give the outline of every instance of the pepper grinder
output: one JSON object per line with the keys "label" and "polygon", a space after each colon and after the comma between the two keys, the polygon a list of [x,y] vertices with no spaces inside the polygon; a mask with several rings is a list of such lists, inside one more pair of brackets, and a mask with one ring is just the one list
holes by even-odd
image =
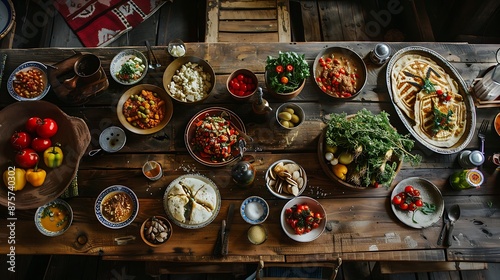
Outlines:
{"label": "pepper grinder", "polygon": [[272,109],[269,104],[268,101],[263,98],[263,92],[261,87],[258,87],[257,98],[252,104],[252,108],[253,112],[256,116],[256,121],[259,122],[265,122],[268,118],[270,114],[272,111]]}

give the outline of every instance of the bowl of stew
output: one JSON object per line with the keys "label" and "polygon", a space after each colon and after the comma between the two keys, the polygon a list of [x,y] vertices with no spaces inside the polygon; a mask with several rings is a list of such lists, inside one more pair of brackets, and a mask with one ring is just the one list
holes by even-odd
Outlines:
{"label": "bowl of stew", "polygon": [[65,201],[61,199],[56,199],[38,208],[35,214],[35,224],[38,230],[43,234],[50,237],[62,235],[70,226],[72,222],[73,218],[73,212],[71,206]]}
{"label": "bowl of stew", "polygon": [[318,53],[313,65],[313,75],[315,82],[321,91],[332,98],[340,100],[353,99],[361,92],[366,83],[367,69],[365,64],[361,57],[355,52],[347,48],[341,47],[331,47],[324,49]]}
{"label": "bowl of stew", "polygon": [[156,133],[164,128],[170,120],[173,114],[173,104],[171,99],[163,88],[149,84],[141,84],[128,89],[120,98],[117,105],[117,113],[120,123],[128,130],[134,133],[144,135]]}
{"label": "bowl of stew", "polygon": [[50,83],[48,82],[47,71],[47,67],[42,63],[35,61],[28,61],[18,66],[11,74],[7,82],[7,89],[10,95],[17,101],[31,101],[40,100],[47,94],[50,89]]}
{"label": "bowl of stew", "polygon": [[98,220],[102,225],[112,229],[118,229],[123,228],[131,224],[138,214],[139,208],[139,203],[136,194],[128,187],[121,185],[113,185],[103,190],[99,195],[95,203],[95,213]]}

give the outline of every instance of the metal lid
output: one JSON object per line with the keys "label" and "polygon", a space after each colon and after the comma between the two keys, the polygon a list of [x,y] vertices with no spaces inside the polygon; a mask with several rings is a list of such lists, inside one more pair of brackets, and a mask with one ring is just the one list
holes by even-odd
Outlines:
{"label": "metal lid", "polygon": [[126,136],[124,131],[120,127],[112,126],[111,126],[102,131],[99,138],[99,143],[102,149],[107,152],[116,152],[118,151],[125,145],[126,141]]}
{"label": "metal lid", "polygon": [[472,151],[469,155],[469,159],[470,163],[476,166],[478,166],[484,163],[485,158],[483,154],[479,151]]}
{"label": "metal lid", "polygon": [[390,54],[390,49],[388,45],[387,44],[379,43],[375,46],[374,51],[374,53],[379,57],[384,58],[388,57]]}
{"label": "metal lid", "polygon": [[466,179],[467,183],[472,187],[480,187],[484,180],[484,176],[483,176],[482,172],[476,169],[472,169],[468,171],[467,170]]}

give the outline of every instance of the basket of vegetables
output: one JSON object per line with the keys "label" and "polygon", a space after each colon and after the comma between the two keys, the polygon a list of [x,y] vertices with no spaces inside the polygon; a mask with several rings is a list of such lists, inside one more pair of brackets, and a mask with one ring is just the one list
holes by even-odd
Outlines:
{"label": "basket of vegetables", "polygon": [[410,153],[414,145],[414,141],[410,139],[408,135],[401,135],[389,122],[388,113],[384,112],[374,114],[365,108],[353,115],[339,114],[330,114],[327,126],[320,137],[318,145],[318,154],[322,168],[327,175],[341,185],[352,188],[361,189],[384,186],[389,188],[402,165],[403,159],[408,159],[413,165],[420,164],[421,156]]}
{"label": "basket of vegetables", "polygon": [[298,54],[294,52],[282,52],[280,51],[277,57],[268,56],[266,63],[265,79],[266,87],[271,95],[281,100],[288,100],[297,96],[303,88],[306,80],[310,75],[309,65],[305,59],[305,54]]}

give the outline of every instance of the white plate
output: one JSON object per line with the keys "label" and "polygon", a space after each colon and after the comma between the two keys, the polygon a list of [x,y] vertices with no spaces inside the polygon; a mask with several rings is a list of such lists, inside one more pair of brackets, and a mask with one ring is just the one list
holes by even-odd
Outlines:
{"label": "white plate", "polygon": [[[20,65],[13,71],[9,77],[7,84],[7,88],[10,95],[15,99],[19,101],[31,101],[40,100],[47,94],[51,87],[47,77],[47,67],[43,64],[39,62],[35,61],[28,61]],[[27,98],[19,96],[14,90],[13,83],[16,78],[16,74],[20,71],[26,71],[36,69],[40,70],[43,74],[43,81],[45,85],[45,89],[41,94],[36,97],[32,98]]]}
{"label": "white plate", "polygon": [[[198,174],[187,174],[178,177],[171,182],[167,187],[164,194],[163,201],[163,206],[169,220],[180,227],[188,229],[197,229],[202,228],[208,225],[215,219],[218,214],[220,210],[221,203],[221,199],[220,194],[218,188],[214,182],[208,178],[202,175]],[[216,204],[211,216],[208,219],[201,223],[195,224],[184,223],[174,218],[168,209],[168,197],[170,192],[175,185],[180,181],[187,178],[193,180],[193,182],[200,183],[212,187],[215,192],[216,198]]]}
{"label": "white plate", "polygon": [[[112,60],[110,66],[110,73],[113,79],[117,82],[124,85],[132,85],[136,84],[140,81],[146,76],[148,67],[148,63],[146,58],[143,53],[133,49],[130,49],[119,52]],[[136,80],[128,82],[119,79],[115,76],[120,70],[123,64],[128,60],[133,57],[137,57],[141,59],[143,64],[145,67],[142,73],[141,77]]]}
{"label": "white plate", "polygon": [[[399,182],[394,188],[391,195],[391,208],[398,219],[405,224],[414,228],[427,228],[440,220],[444,210],[444,202],[440,190],[431,182],[425,179],[417,177],[410,177]],[[404,192],[405,187],[410,185],[419,190],[423,201],[436,206],[436,210],[434,213],[426,215],[420,211],[416,211],[414,218],[417,223],[412,222],[413,211],[404,211],[400,209],[392,203],[392,198],[401,192]]]}
{"label": "white plate", "polygon": [[[100,223],[109,228],[114,229],[119,229],[127,226],[133,222],[137,215],[139,210],[139,204],[138,199],[136,195],[132,190],[125,186],[119,185],[114,185],[107,188],[100,193],[96,200],[95,205],[95,213],[97,218]],[[105,218],[102,213],[102,203],[105,198],[110,194],[116,192],[123,192],[127,194],[132,200],[134,208],[130,216],[127,220],[118,223],[110,221]]]}
{"label": "white plate", "polygon": [[8,0],[3,0],[1,1],[0,2],[0,39],[5,37],[7,34],[12,28],[14,23],[15,15],[15,10],[12,1]]}
{"label": "white plate", "polygon": [[[310,242],[318,238],[324,231],[326,227],[326,223],[327,219],[326,212],[322,205],[316,200],[312,198],[304,196],[299,196],[301,197],[296,197],[288,201],[282,209],[280,219],[282,228],[287,235],[292,239],[299,242]],[[321,213],[324,217],[321,221],[318,228],[310,230],[310,232],[299,235],[295,233],[294,229],[286,222],[286,217],[285,213],[286,209],[298,204],[302,204],[306,202],[310,209],[315,213]]]}

